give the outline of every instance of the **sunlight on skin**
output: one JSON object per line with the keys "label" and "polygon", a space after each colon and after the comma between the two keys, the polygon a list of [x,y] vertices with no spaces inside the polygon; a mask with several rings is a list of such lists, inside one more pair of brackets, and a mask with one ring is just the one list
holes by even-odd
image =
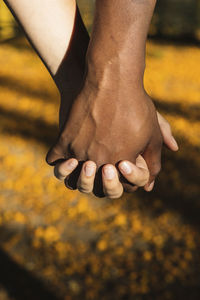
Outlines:
{"label": "sunlight on skin", "polygon": [[[8,0],[7,2],[13,10],[20,21],[32,43],[50,71],[54,75],[57,71],[68,47],[74,24],[75,11],[76,11],[75,1],[71,0],[65,1],[60,1],[58,6],[54,1],[49,3],[49,2],[43,1],[42,6],[36,1],[32,4],[27,4],[27,1],[21,0],[16,1]],[[147,184],[149,176],[147,175],[148,171],[144,159],[140,158],[140,167],[127,162],[121,162],[119,165],[119,169],[126,179],[133,184],[140,186],[145,186],[145,191],[152,191],[154,182],[149,187]],[[111,198],[117,198],[121,196],[123,189],[121,184],[117,175],[117,171],[114,166],[109,165],[105,165],[102,170],[102,174],[104,189],[104,193]],[[94,163],[89,161],[84,164],[81,174],[79,178],[78,187],[80,191],[88,193],[92,191],[95,173]],[[74,160],[69,160],[69,161],[55,167],[55,175],[61,179],[66,178],[74,170],[77,165],[77,160],[74,164],[73,170],[71,164]],[[172,138],[169,134],[166,138],[165,143],[174,151]],[[52,23],[52,18],[54,18],[53,27],[49,31],[49,27]],[[163,130],[167,130],[167,126],[163,126]],[[30,23],[30,15],[33,16]],[[91,170],[91,164],[93,164],[93,170]],[[90,168],[90,174],[87,172]]]}
{"label": "sunlight on skin", "polygon": [[59,1],[45,0],[42,1],[38,0],[31,1],[21,0],[3,0],[10,8],[21,24],[32,44],[53,76],[55,75],[63,59],[69,44],[73,29],[76,9],[76,0],[57,0]]}
{"label": "sunlight on skin", "polygon": [[[60,159],[65,159],[74,156],[80,161],[92,160],[96,162],[98,168],[109,162],[113,164],[120,161],[121,158],[126,158],[134,163],[138,154],[142,152],[150,171],[149,184],[152,183],[151,188],[154,180],[160,170],[160,160],[162,144],[162,138],[156,114],[155,108],[152,101],[145,92],[142,85],[143,80],[145,53],[145,44],[148,27],[153,11],[155,5],[155,1],[143,1],[142,6],[138,6],[138,2],[126,0],[126,4],[120,0],[117,7],[114,2],[115,1],[96,1],[96,9],[94,25],[87,57],[87,63],[88,70],[85,83],[72,106],[70,113],[70,117],[62,128],[59,137],[48,153],[47,157],[47,161],[51,166]],[[109,128],[111,112],[115,117],[115,122],[112,123],[112,130],[110,133],[110,140],[106,138],[105,134],[106,128]],[[114,45],[106,26],[110,26],[110,30],[117,41],[118,46]],[[113,86],[113,80],[116,85],[116,76],[120,76],[121,86]],[[130,107],[130,100],[132,100],[132,111],[129,112],[128,119],[126,106]],[[105,57],[101,54],[106,45],[109,50]],[[123,71],[117,75],[118,63],[122,67]],[[109,103],[115,102],[115,106],[107,106],[106,113],[104,107]],[[115,58],[115,53],[120,51],[119,60]],[[113,66],[108,66],[107,62],[110,57]],[[91,121],[90,116],[95,116],[96,123]],[[126,33],[129,28],[132,34],[127,37]],[[127,80],[129,71],[131,75],[131,81]],[[119,32],[116,32],[116,24],[119,24]],[[136,39],[135,47],[131,46],[134,39]],[[142,18],[144,10],[146,16],[144,21]],[[97,94],[98,86],[101,86],[100,93]],[[120,99],[126,99],[125,103],[120,103]],[[130,135],[137,137],[134,142]],[[104,126],[100,121],[104,117]],[[133,18],[138,15],[142,16],[140,18]],[[115,109],[118,104],[120,109]],[[128,5],[133,9],[127,9]],[[126,188],[127,183],[122,184]],[[116,96],[112,95],[115,90]],[[94,100],[96,106],[92,105]],[[87,114],[85,107],[87,104]],[[129,188],[133,188],[130,183]],[[126,23],[122,20],[127,19]],[[120,146],[123,141],[123,147]]]}
{"label": "sunlight on skin", "polygon": [[[200,147],[199,96],[200,70],[197,63],[200,59],[199,49],[190,45],[177,47],[171,45],[148,42],[150,54],[147,58],[148,70],[146,76],[148,89],[154,97],[167,105],[163,110],[181,144],[181,151],[176,155],[166,154],[164,170],[161,175],[161,184],[152,195],[137,194],[128,195],[116,201],[98,201],[93,197],[87,197],[83,194],[65,189],[63,184],[53,178],[51,170],[43,161],[52,132],[48,129],[57,126],[57,101],[58,95],[46,71],[25,42],[19,51],[14,40],[10,43],[3,43],[0,48],[1,70],[1,77],[12,80],[0,88],[1,124],[0,164],[1,168],[0,192],[1,210],[1,227],[7,238],[2,240],[2,247],[23,267],[35,273],[50,285],[55,285],[57,291],[62,292],[63,297],[79,298],[83,295],[74,295],[73,291],[74,285],[84,289],[86,299],[102,299],[102,294],[109,299],[114,297],[107,288],[113,275],[119,275],[114,280],[116,297],[124,298],[124,292],[134,299],[160,295],[160,299],[173,299],[180,296],[180,292],[188,299],[192,298],[190,292],[198,299],[199,295],[199,268],[200,260],[199,251],[200,247],[199,212],[199,178],[200,160],[199,151]],[[36,133],[35,119],[47,126]],[[182,110],[172,105],[176,103],[181,103]],[[71,289],[65,284],[67,276]],[[11,235],[6,233],[9,228],[13,229]],[[186,297],[184,287],[189,291]],[[80,235],[86,239],[80,241]],[[23,136],[25,127],[27,135]],[[158,58],[157,53],[163,53]],[[46,137],[43,142],[41,137]],[[36,91],[30,95],[30,91]]]}
{"label": "sunlight on skin", "polygon": [[[155,182],[151,183],[150,187],[147,183],[149,178],[149,173],[147,165],[145,161],[142,156],[139,156],[136,161],[135,165],[130,162],[126,161],[122,161],[118,166],[119,170],[128,181],[135,185],[135,192],[138,187],[143,187],[148,192],[152,191]],[[119,175],[115,167],[111,165],[105,165],[102,170],[102,176],[104,193],[109,199],[117,198],[121,197],[123,193],[123,189],[122,185],[119,180]],[[84,163],[79,179],[77,187],[80,192],[87,193],[91,193],[93,189],[96,167],[95,163],[91,161],[88,161]],[[160,126],[163,137],[165,144],[170,150],[174,151],[178,151],[178,146],[176,141],[172,134],[170,124],[158,113],[157,113]],[[60,180],[64,180],[75,170],[78,165],[78,161],[73,158],[56,165],[54,169],[54,173],[56,177]],[[87,167],[89,171],[87,173]]]}

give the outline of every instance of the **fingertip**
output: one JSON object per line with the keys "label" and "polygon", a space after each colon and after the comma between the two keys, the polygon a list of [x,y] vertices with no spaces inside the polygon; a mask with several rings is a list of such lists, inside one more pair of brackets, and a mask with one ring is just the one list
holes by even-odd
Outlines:
{"label": "fingertip", "polygon": [[77,187],[80,192],[88,194],[92,192],[94,187],[94,180],[96,172],[96,164],[92,161],[87,161],[83,164],[82,169],[77,183]]}
{"label": "fingertip", "polygon": [[153,190],[155,183],[155,181],[151,182],[150,184],[146,184],[144,187],[144,190],[147,192],[151,192]]}
{"label": "fingertip", "polygon": [[90,177],[94,176],[94,175],[96,171],[96,164],[92,161],[89,161],[85,162],[83,166],[84,172],[86,176],[86,177]]}
{"label": "fingertip", "polygon": [[102,172],[104,174],[102,174],[105,180],[112,180],[116,177],[117,173],[115,167],[113,165],[109,164],[108,164],[104,166],[103,165]]}
{"label": "fingertip", "polygon": [[175,138],[174,137],[173,135],[171,138],[172,151],[173,150],[174,151],[178,151],[179,149],[178,143],[177,142]]}
{"label": "fingertip", "polygon": [[58,164],[54,167],[54,173],[55,177],[59,179],[60,180],[64,180],[78,165],[78,161],[76,159],[72,158],[70,159],[65,161]]}
{"label": "fingertip", "polygon": [[119,165],[119,169],[122,174],[130,183],[135,185],[139,187],[143,187],[149,180],[149,171],[146,164],[145,160],[141,157],[142,158],[137,158],[136,163],[136,165],[128,161],[122,161]]}
{"label": "fingertip", "polygon": [[130,175],[133,171],[133,166],[130,162],[126,161],[122,161],[121,163],[120,161],[118,168],[119,166],[119,169],[122,173],[124,175]]}
{"label": "fingertip", "polygon": [[78,165],[78,160],[74,158],[70,158],[72,159],[69,159],[63,163],[63,166],[67,167],[66,168],[66,170],[71,171],[75,169]]}
{"label": "fingertip", "polygon": [[123,193],[123,187],[120,181],[119,180],[118,174],[116,169],[113,165],[107,164],[102,169],[102,177],[104,194],[105,194],[107,198],[112,199],[117,199],[121,197]]}

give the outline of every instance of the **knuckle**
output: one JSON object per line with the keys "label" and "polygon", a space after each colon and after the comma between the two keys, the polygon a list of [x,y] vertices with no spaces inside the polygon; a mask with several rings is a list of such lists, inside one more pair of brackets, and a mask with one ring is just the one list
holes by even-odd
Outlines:
{"label": "knuckle", "polygon": [[66,132],[62,132],[60,136],[59,137],[58,141],[58,145],[64,145],[62,144],[66,145],[68,141],[68,139],[65,133]]}
{"label": "knuckle", "polygon": [[106,194],[109,195],[117,194],[119,190],[119,188],[118,184],[114,183],[111,185],[106,185],[105,188]]}
{"label": "knuckle", "polygon": [[106,188],[104,192],[105,192],[106,197],[110,199],[117,199],[121,197],[123,193],[123,188],[118,185],[117,186],[110,188]]}
{"label": "knuckle", "polygon": [[84,187],[78,187],[79,192],[86,194],[88,194],[92,191],[91,190],[83,188]]}
{"label": "knuckle", "polygon": [[130,178],[129,181],[130,183],[140,187],[144,186],[148,181],[149,179],[149,171],[143,169],[143,171],[142,169],[138,176],[132,178],[132,181]]}
{"label": "knuckle", "polygon": [[81,182],[81,183],[77,185],[77,190],[78,188],[79,192],[87,194],[92,192],[92,187],[85,183]]}
{"label": "knuckle", "polygon": [[63,180],[66,176],[61,170],[61,168],[59,164],[58,164],[54,167],[54,171],[53,172],[55,177],[59,180]]}
{"label": "knuckle", "polygon": [[122,195],[122,193],[114,193],[112,194],[106,194],[106,197],[110,199],[119,199]]}

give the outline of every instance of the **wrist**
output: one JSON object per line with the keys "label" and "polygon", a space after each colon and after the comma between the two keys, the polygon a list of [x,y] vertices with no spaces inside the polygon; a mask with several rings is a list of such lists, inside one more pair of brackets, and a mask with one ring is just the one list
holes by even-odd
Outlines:
{"label": "wrist", "polygon": [[126,52],[119,52],[114,55],[110,57],[106,54],[105,56],[100,53],[96,52],[92,53],[89,52],[87,56],[86,62],[87,76],[86,75],[87,80],[91,82],[94,86],[103,87],[109,87],[109,85],[112,90],[115,86],[122,85],[126,86],[131,86],[135,89],[139,89],[143,88],[143,82],[145,67],[145,58],[141,56],[138,58],[132,53],[128,56]]}
{"label": "wrist", "polygon": [[[143,81],[145,66],[145,55],[147,34],[149,26],[156,0],[132,1],[134,0],[112,0],[108,1],[104,0],[96,0],[96,11],[90,43],[87,54],[87,60],[88,74],[91,74],[91,80],[101,80],[104,78],[110,77],[110,74],[119,74],[120,81],[124,77],[137,85],[143,86]],[[115,79],[118,76],[114,76]]]}

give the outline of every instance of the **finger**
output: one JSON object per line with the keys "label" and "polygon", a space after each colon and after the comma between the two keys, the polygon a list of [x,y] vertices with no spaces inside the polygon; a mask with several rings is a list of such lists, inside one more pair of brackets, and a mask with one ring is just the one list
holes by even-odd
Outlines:
{"label": "finger", "polygon": [[169,123],[161,114],[157,112],[158,120],[160,127],[163,138],[165,144],[170,150],[174,151],[178,151],[179,148],[177,143],[175,139],[172,134],[171,127]]}
{"label": "finger", "polygon": [[148,192],[151,192],[153,190],[155,183],[155,181],[152,181],[154,182],[150,182],[152,183],[150,184],[145,185],[144,190]]}
{"label": "finger", "polygon": [[116,199],[121,197],[123,193],[123,187],[119,180],[118,174],[116,168],[112,165],[108,165],[110,164],[106,165],[102,168],[102,173],[103,189],[106,196],[107,197],[111,199]]}
{"label": "finger", "polygon": [[71,189],[72,190],[76,190],[77,188],[78,179],[79,179],[82,168],[82,167],[84,163],[83,161],[79,161],[77,167],[65,178],[64,182],[67,188]]}
{"label": "finger", "polygon": [[68,145],[67,138],[60,136],[57,141],[55,145],[51,147],[46,156],[46,162],[50,165],[54,165],[61,160],[66,159],[67,159],[68,155],[67,154],[68,151],[67,150]]}
{"label": "finger", "polygon": [[90,193],[93,191],[94,181],[96,170],[96,165],[95,163],[91,161],[88,161],[84,163],[78,180],[77,187],[80,192],[85,193]]}
{"label": "finger", "polygon": [[59,179],[59,180],[63,180],[77,167],[78,163],[79,162],[75,159],[74,158],[67,160],[63,162],[57,164],[54,168],[54,173],[55,177]]}
{"label": "finger", "polygon": [[131,183],[139,187],[142,187],[146,185],[149,181],[149,173],[147,165],[144,159],[140,156],[139,156],[136,161],[136,165],[128,161],[123,161],[119,163],[118,167],[123,176]]}
{"label": "finger", "polygon": [[[120,172],[121,177],[120,175],[120,181],[122,184],[125,192],[130,193],[132,193],[138,190],[139,187],[133,183],[132,183],[126,179],[126,177],[121,173]],[[148,172],[148,168],[147,165],[145,161],[141,155],[139,155],[135,160],[135,165],[138,167],[145,168]],[[119,164],[118,165],[119,167]]]}
{"label": "finger", "polygon": [[162,142],[160,139],[160,143],[158,140],[156,143],[151,142],[143,154],[143,158],[144,158],[148,167],[150,175],[149,178],[149,182],[145,186],[145,190],[147,190],[149,186],[155,179],[157,177],[161,170],[161,156],[162,146]]}
{"label": "finger", "polygon": [[156,153],[153,157],[147,159],[145,158],[146,161],[149,169],[150,174],[148,184],[147,182],[147,186],[145,184],[145,191],[146,189],[153,181],[155,181],[156,178],[161,171],[161,161],[160,163],[161,155],[161,151],[160,153]]}

